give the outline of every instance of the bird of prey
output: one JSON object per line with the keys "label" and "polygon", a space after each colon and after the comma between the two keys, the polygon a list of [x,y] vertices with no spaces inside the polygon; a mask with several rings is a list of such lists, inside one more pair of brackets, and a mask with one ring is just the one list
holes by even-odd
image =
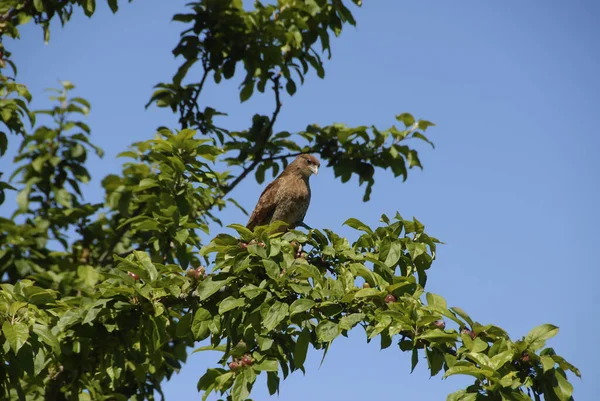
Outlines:
{"label": "bird of prey", "polygon": [[317,175],[320,164],[319,160],[312,155],[302,154],[297,157],[276,179],[267,186],[261,195],[256,206],[249,219],[247,227],[251,230],[260,225],[265,225],[275,221],[282,221],[288,224],[289,228],[304,224],[303,220],[310,203],[311,192],[309,184],[309,177],[313,174]]}

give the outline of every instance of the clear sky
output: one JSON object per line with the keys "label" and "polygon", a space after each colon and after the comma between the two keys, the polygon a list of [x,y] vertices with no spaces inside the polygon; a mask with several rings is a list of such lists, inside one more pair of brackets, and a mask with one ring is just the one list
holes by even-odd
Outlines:
{"label": "clear sky", "polygon": [[[391,126],[397,113],[407,111],[438,124],[429,131],[437,149],[420,146],[424,171],[413,171],[406,183],[393,179],[391,173],[378,174],[371,201],[365,204],[356,180],[342,185],[326,167],[312,180],[313,200],[305,222],[312,226],[331,229],[355,239],[356,233],[340,224],[351,216],[375,226],[381,213],[414,216],[425,223],[427,232],[444,241],[429,276],[428,290],[443,295],[451,306],[460,306],[478,321],[502,326],[516,339],[543,322],[559,325],[561,333],[548,344],[581,369],[584,379],[573,378],[576,400],[597,400],[600,388],[598,333],[600,329],[600,264],[597,256],[600,195],[600,142],[596,120],[600,111],[600,3],[596,1],[513,0],[505,1],[370,2],[355,11],[358,28],[349,28],[333,44],[333,58],[327,64],[324,82],[312,75],[293,98],[286,97],[276,130],[302,130],[308,123]],[[157,125],[177,127],[175,117],[164,109],[143,109],[156,83],[169,80],[178,65],[171,53],[182,26],[168,21],[187,1],[144,0],[126,4],[113,17],[103,1],[91,21],[78,12],[63,30],[56,25],[49,45],[44,45],[40,28],[30,25],[22,29],[22,40],[9,44],[19,68],[19,80],[28,85],[35,98],[33,108],[46,105],[44,88],[57,86],[59,79],[72,81],[77,87],[75,94],[91,100],[92,140],[107,152],[103,160],[92,158],[89,164],[94,181],[85,189],[90,200],[102,200],[100,181],[105,174],[119,171],[122,160],[114,157],[132,142],[151,138]],[[338,338],[319,370],[320,354],[309,354],[306,377],[298,371],[282,383],[280,400],[368,400],[379,399],[438,400],[469,383],[470,379],[429,377],[424,359],[410,376],[410,356],[393,347],[380,352],[378,342],[366,346],[364,333],[357,329],[346,339]],[[252,113],[271,114],[273,103],[271,96],[260,96],[240,105],[235,81],[219,87],[209,86],[200,101],[230,114],[221,124],[238,130],[249,126]],[[200,399],[195,382],[216,361],[215,355],[204,353],[191,355],[185,368],[164,387],[169,400]],[[248,210],[253,207],[264,185],[247,179],[233,194]],[[239,211],[230,208],[222,217],[226,223],[247,221]],[[267,400],[266,385],[259,379],[252,398]],[[5,217],[15,208],[12,196],[0,210]],[[0,171],[13,170],[9,158],[0,159]],[[17,142],[10,136],[12,155]]]}

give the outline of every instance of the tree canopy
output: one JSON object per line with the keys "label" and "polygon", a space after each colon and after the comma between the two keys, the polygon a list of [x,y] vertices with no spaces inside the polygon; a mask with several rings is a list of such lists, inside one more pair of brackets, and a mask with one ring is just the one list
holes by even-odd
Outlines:
{"label": "tree canopy", "polygon": [[[0,44],[0,120],[0,153],[5,154],[9,140],[21,140],[11,177],[0,176],[0,204],[5,201],[5,191],[19,191],[14,215],[0,218],[0,344],[0,395],[14,400],[153,400],[163,381],[179,370],[190,352],[220,351],[220,364],[200,375],[196,388],[206,396],[215,391],[232,401],[247,400],[258,375],[266,374],[269,393],[278,393],[280,380],[303,367],[309,350],[328,351],[336,339],[358,326],[383,349],[395,347],[411,354],[412,368],[424,360],[433,376],[468,375],[474,384],[450,394],[447,400],[572,400],[573,389],[566,372],[580,376],[579,371],[544,343],[559,332],[552,324],[539,325],[522,338],[513,340],[501,327],[480,323],[459,307],[449,307],[443,297],[425,290],[439,240],[428,234],[420,220],[382,214],[379,227],[370,227],[350,215],[345,224],[358,232],[354,243],[326,228],[278,232],[279,222],[251,230],[237,223],[212,234],[209,229],[228,208],[241,208],[233,189],[250,176],[263,183],[268,172],[277,175],[296,154],[315,153],[345,183],[355,176],[364,188],[364,202],[369,201],[376,175],[385,169],[406,181],[410,169],[422,167],[414,143],[433,145],[426,133],[435,124],[406,112],[396,115],[397,125],[387,127],[310,124],[301,132],[280,131],[276,125],[283,91],[292,96],[312,73],[324,78],[323,57],[331,57],[330,40],[340,35],[344,27],[355,25],[350,3],[360,7],[361,0],[282,0],[245,9],[241,0],[204,0],[188,4],[186,11],[173,17],[183,28],[173,53],[181,62],[171,79],[157,84],[148,104],[169,109],[178,116],[179,127],[159,127],[152,139],[136,143],[119,155],[125,159],[121,173],[108,175],[101,181],[106,195],[103,203],[86,202],[83,185],[91,179],[85,164],[89,153],[103,154],[90,140],[92,129],[81,120],[92,108],[84,98],[71,96],[74,85],[66,80],[52,95],[52,109],[30,111],[31,93],[19,80],[9,49]],[[50,40],[50,21],[58,18],[64,25],[78,9],[93,17],[95,0],[5,0],[0,5],[0,36],[18,38],[20,26],[32,20],[43,29],[45,40]],[[227,129],[225,115],[202,97],[205,82],[240,79],[239,100],[245,102],[257,92],[272,94],[274,106],[270,115],[255,114],[244,131]],[[118,12],[118,0],[107,0],[112,11]],[[202,243],[200,233],[214,235],[208,243]],[[43,115],[48,124],[36,124],[36,116]]]}

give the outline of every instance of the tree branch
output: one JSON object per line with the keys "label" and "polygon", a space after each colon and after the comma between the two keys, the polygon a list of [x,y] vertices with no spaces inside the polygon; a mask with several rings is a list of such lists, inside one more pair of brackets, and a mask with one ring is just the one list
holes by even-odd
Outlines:
{"label": "tree branch", "polygon": [[266,144],[272,134],[273,127],[281,108],[282,104],[280,100],[280,88],[279,81],[281,75],[276,75],[272,80],[274,84],[273,89],[274,89],[276,105],[275,109],[266,130],[267,133],[264,142],[256,150],[255,160],[247,167],[241,173],[233,182],[225,187],[221,196],[221,198],[234,189],[259,163],[269,159],[263,159]]}
{"label": "tree branch", "polygon": [[[192,111],[195,107],[199,111],[197,103],[199,96],[203,89],[203,86],[208,76],[210,69],[205,61],[203,61],[203,65],[204,73],[199,83],[193,96],[188,105],[188,109],[185,113],[185,118],[189,118]],[[187,128],[187,123],[185,122],[183,109],[181,112],[181,124],[183,129]]]}

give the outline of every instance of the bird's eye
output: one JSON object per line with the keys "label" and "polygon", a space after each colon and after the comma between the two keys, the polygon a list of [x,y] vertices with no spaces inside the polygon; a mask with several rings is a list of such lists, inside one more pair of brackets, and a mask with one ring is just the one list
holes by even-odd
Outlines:
{"label": "bird's eye", "polygon": [[312,161],[307,159],[307,161],[306,159],[307,164],[312,164]]}

